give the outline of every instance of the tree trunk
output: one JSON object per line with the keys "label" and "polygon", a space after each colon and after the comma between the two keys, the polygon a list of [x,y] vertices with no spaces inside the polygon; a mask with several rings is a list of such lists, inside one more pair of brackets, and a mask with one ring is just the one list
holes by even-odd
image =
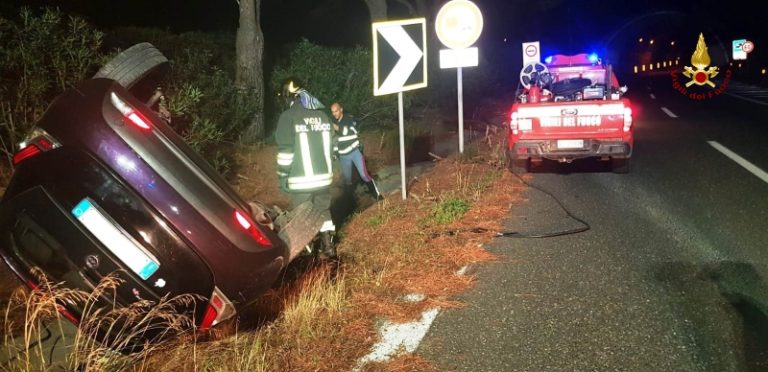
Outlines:
{"label": "tree trunk", "polygon": [[369,10],[370,17],[372,22],[374,22],[387,19],[387,4],[386,0],[364,0]]}
{"label": "tree trunk", "polygon": [[236,68],[235,85],[239,92],[241,101],[252,100],[255,104],[255,111],[248,127],[242,134],[242,140],[248,144],[264,138],[265,130],[265,122],[263,113],[264,105],[264,78],[262,65],[264,45],[264,39],[260,24],[260,6],[261,0],[239,0],[239,25],[236,37]]}
{"label": "tree trunk", "polygon": [[397,3],[398,2],[404,6],[407,10],[409,16],[411,17],[424,16],[424,14],[418,14],[416,8],[408,1],[410,0],[397,0]]}
{"label": "tree trunk", "polygon": [[420,16],[424,16],[428,18],[429,20],[432,16],[432,11],[434,7],[435,3],[434,1],[422,0],[416,0],[415,2],[416,6],[416,10]]}

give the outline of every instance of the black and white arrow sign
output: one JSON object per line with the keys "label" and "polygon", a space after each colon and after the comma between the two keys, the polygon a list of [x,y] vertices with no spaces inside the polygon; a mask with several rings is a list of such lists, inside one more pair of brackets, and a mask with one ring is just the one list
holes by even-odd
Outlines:
{"label": "black and white arrow sign", "polygon": [[426,23],[424,18],[396,21],[378,22],[372,24],[374,61],[373,77],[374,83],[374,95],[378,96],[426,87],[427,83],[426,42]]}

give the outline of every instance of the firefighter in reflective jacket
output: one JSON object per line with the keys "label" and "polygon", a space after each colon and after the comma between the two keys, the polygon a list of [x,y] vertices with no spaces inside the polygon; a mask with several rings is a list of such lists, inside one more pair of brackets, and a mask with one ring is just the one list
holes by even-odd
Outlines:
{"label": "firefighter in reflective jacket", "polygon": [[326,113],[320,109],[325,108],[317,99],[304,89],[297,86],[291,81],[284,85],[282,94],[289,108],[280,115],[275,135],[278,150],[277,157],[278,173],[281,188],[289,193],[294,207],[306,201],[312,201],[315,209],[320,210],[323,216],[324,223],[320,229],[326,254],[330,257],[336,256],[333,240],[335,233],[335,226],[331,218],[330,209],[331,198],[330,191],[332,180],[332,166],[333,132],[330,119]]}

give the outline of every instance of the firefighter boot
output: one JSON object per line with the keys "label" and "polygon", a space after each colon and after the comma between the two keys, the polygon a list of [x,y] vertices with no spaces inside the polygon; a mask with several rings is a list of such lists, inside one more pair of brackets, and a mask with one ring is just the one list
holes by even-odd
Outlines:
{"label": "firefighter boot", "polygon": [[373,179],[371,179],[371,181],[366,183],[366,186],[369,193],[378,201],[383,200],[383,197],[378,189],[378,188]]}

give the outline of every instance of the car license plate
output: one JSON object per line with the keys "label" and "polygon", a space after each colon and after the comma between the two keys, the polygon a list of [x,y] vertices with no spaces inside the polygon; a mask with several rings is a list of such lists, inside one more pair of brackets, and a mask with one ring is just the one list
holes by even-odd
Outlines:
{"label": "car license plate", "polygon": [[580,140],[558,140],[557,143],[557,148],[560,149],[578,149],[583,148],[584,144],[583,140],[578,139]]}
{"label": "car license plate", "polygon": [[72,209],[72,213],[97,239],[134,272],[144,280],[148,278],[159,269],[159,262],[133,239],[116,227],[114,223],[97,208],[90,199],[86,198],[81,201]]}

